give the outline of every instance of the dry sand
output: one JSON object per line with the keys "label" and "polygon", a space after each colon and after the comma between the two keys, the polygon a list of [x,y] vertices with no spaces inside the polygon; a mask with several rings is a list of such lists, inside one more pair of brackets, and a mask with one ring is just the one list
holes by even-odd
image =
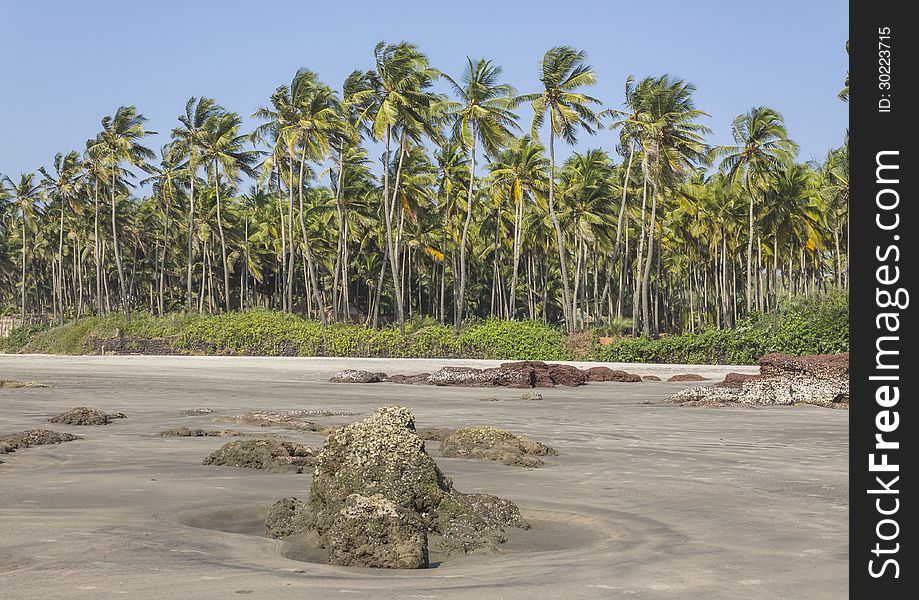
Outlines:
{"label": "dry sand", "polygon": [[[356,385],[326,383],[333,372],[346,366],[390,373],[430,372],[452,361],[432,360],[151,357],[61,357],[0,355],[0,377],[41,381],[54,387],[0,390],[0,435],[42,426],[79,434],[86,439],[64,444],[31,448],[4,455],[0,471],[0,595],[6,600],[107,598],[222,599],[240,596],[256,599],[414,598],[525,599],[837,599],[847,596],[848,413],[809,406],[705,409],[638,403],[661,400],[690,383],[597,383],[577,388],[543,389],[543,401],[520,401],[520,390],[419,387],[385,383]],[[492,493],[516,502],[535,529],[516,533],[498,554],[448,560],[422,571],[382,571],[337,567],[313,562],[323,557],[308,545],[262,538],[264,513],[276,498],[307,495],[310,476],[201,465],[202,459],[227,441],[224,437],[162,438],[155,433],[176,426],[218,428],[213,419],[250,410],[324,409],[353,411],[357,415],[319,418],[328,425],[362,419],[381,404],[411,407],[420,426],[496,425],[533,438],[560,450],[539,469],[510,468],[491,461],[441,458],[433,441],[427,447],[461,491]],[[46,418],[80,404],[128,415],[105,427],[50,426]],[[694,373],[720,379],[726,372],[755,372],[755,368],[651,365],[617,365],[640,375]],[[277,430],[289,439],[320,445],[322,436]],[[214,413],[186,416],[182,410],[210,407]],[[242,432],[264,434],[274,430],[233,425]],[[496,364],[488,361],[461,361],[472,366]],[[500,402],[480,402],[483,395],[498,398]]]}

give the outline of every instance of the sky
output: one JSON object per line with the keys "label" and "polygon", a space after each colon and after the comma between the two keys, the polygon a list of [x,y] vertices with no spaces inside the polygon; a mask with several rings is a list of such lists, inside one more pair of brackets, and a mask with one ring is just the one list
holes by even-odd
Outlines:
{"label": "sky", "polygon": [[[841,142],[848,124],[848,106],[836,98],[847,71],[848,3],[843,1],[619,1],[465,0],[461,2],[388,0],[381,2],[350,0],[328,2],[205,0],[83,0],[79,2],[38,0],[0,0],[0,174],[13,176],[49,165],[55,153],[81,149],[99,131],[101,118],[123,105],[134,105],[149,119],[148,128],[161,133],[146,140],[151,149],[163,146],[190,96],[208,96],[244,116],[247,131],[256,124],[248,115],[264,104],[277,86],[289,83],[298,68],[307,67],[336,89],[352,70],[372,68],[372,50],[377,41],[411,41],[429,56],[433,66],[458,78],[468,58],[487,58],[502,66],[504,79],[522,93],[539,91],[538,62],[547,49],[558,44],[585,50],[599,83],[587,91],[610,107],[621,107],[625,78],[668,73],[694,83],[696,106],[711,115],[703,122],[712,129],[710,144],[731,144],[730,125],[735,116],[755,106],[771,106],[783,114],[791,137],[801,145],[799,160],[819,159]],[[581,135],[574,149],[615,148],[615,134],[604,130],[595,136]],[[561,160],[572,150],[561,145],[556,152]],[[525,130],[532,114],[522,108]]]}

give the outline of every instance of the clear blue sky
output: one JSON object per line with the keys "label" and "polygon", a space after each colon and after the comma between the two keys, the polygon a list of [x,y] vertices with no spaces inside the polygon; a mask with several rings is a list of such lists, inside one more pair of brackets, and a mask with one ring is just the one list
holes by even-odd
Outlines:
{"label": "clear blue sky", "polygon": [[[730,143],[730,120],[755,105],[770,105],[784,114],[790,133],[801,146],[800,160],[823,157],[828,149],[841,143],[848,121],[848,106],[835,98],[847,70],[848,4],[842,0],[757,2],[661,0],[653,2],[466,0],[455,2],[386,0],[379,2],[338,0],[329,2],[204,0],[106,1],[5,0],[0,6],[3,24],[0,45],[0,173],[13,176],[49,164],[55,152],[79,149],[98,131],[100,118],[122,105],[135,104],[160,134],[148,142],[156,150],[163,144],[190,95],[206,95],[246,117],[264,103],[279,84],[288,83],[298,67],[309,67],[336,88],[353,68],[369,69],[376,41],[414,41],[437,68],[459,76],[467,56],[489,58],[503,66],[505,79],[523,93],[538,89],[537,62],[550,46],[566,44],[586,51],[600,83],[589,92],[609,106],[620,106],[625,77],[671,73],[697,85],[697,106],[711,114],[712,144]],[[582,136],[578,148],[615,147],[609,131],[596,137]]]}

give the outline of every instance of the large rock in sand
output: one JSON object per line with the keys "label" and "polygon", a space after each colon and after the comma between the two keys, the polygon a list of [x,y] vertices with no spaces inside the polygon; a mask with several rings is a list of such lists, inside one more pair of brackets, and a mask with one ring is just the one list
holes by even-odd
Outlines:
{"label": "large rock in sand", "polygon": [[338,429],[329,436],[317,458],[308,506],[308,525],[318,533],[321,545],[328,551],[330,564],[390,568],[419,568],[428,565],[428,534],[439,535],[446,552],[468,552],[491,548],[503,541],[503,526],[523,527],[525,523],[512,503],[487,495],[466,496],[457,491],[424,449],[424,440],[416,433],[413,415],[407,408],[386,406],[366,420]]}
{"label": "large rock in sand", "polygon": [[109,414],[99,409],[87,407],[77,407],[48,419],[52,423],[82,426],[97,425],[106,425],[112,422],[113,418],[124,418],[122,413]]}
{"label": "large rock in sand", "polygon": [[294,497],[288,497],[277,501],[270,507],[266,519],[266,536],[272,538],[281,538],[304,533],[309,529],[309,513],[306,503]]}
{"label": "large rock in sand", "polygon": [[350,369],[346,369],[337,372],[330,378],[330,382],[335,383],[377,383],[385,380],[388,376],[384,373],[376,373],[363,370]]}
{"label": "large rock in sand", "polygon": [[511,466],[536,467],[544,464],[539,456],[554,456],[558,454],[556,450],[537,441],[494,427],[481,426],[457,429],[440,442],[440,450],[443,456],[452,458],[487,459]]}
{"label": "large rock in sand", "polygon": [[670,398],[669,402],[685,406],[776,405],[809,404],[833,408],[849,408],[848,353],[834,355],[822,355],[799,357],[791,357],[780,354],[769,354],[760,358],[760,375],[753,377],[733,375],[714,387],[699,387],[683,390]]}
{"label": "large rock in sand", "polygon": [[428,548],[426,527],[418,513],[398,505],[380,493],[369,496],[353,494],[346,499],[345,506],[335,514],[330,527],[325,530],[322,538],[325,547],[328,551],[330,564],[349,566],[414,569],[427,567],[428,563]]}
{"label": "large rock in sand", "polygon": [[508,368],[502,365],[501,367],[485,369],[480,369],[468,367],[445,367],[431,374],[426,381],[430,384],[441,386],[526,388],[534,386],[532,372],[528,370]]}
{"label": "large rock in sand", "polygon": [[282,473],[302,473],[306,469],[314,464],[317,449],[299,443],[276,439],[257,439],[251,440],[229,442],[203,460],[203,465],[229,466],[260,469]]}

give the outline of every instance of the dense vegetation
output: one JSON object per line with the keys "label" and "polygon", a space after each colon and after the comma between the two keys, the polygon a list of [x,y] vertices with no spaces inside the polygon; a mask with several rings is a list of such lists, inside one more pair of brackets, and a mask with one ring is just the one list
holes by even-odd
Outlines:
{"label": "dense vegetation", "polygon": [[662,337],[658,339],[622,337],[603,345],[600,336],[577,334],[569,336],[553,327],[537,321],[488,320],[466,326],[460,332],[431,320],[409,323],[403,336],[395,325],[377,329],[353,324],[326,324],[285,313],[259,310],[213,315],[136,316],[129,323],[122,314],[85,318],[55,327],[44,325],[17,329],[7,341],[5,350],[79,355],[93,350],[93,338],[104,340],[120,336],[133,339],[166,338],[179,352],[265,355],[472,358],[654,362],[753,364],[760,355],[776,351],[796,355],[848,351],[848,303],[846,294],[837,293],[821,298],[786,303],[771,315],[757,314],[734,329],[710,329],[704,332]]}
{"label": "dense vegetation", "polygon": [[[777,310],[784,301],[848,287],[848,140],[819,162],[801,163],[780,113],[766,106],[747,109],[732,122],[733,145],[710,147],[691,83],[666,75],[627,79],[624,96],[606,106],[585,92],[597,79],[583,52],[567,47],[551,48],[540,61],[540,86],[520,94],[501,79],[501,68],[487,60],[472,60],[457,79],[438,71],[415,45],[380,43],[374,50],[370,70],[353,72],[337,91],[303,68],[252,115],[263,124],[252,132],[242,132],[240,116],[209,97],[191,97],[158,155],[142,144],[149,131],[144,116],[133,106],[118,108],[83,149],[56,155],[50,167],[4,179],[0,191],[0,311],[52,315],[60,322],[89,316],[73,328],[114,323],[118,311],[136,327],[167,323],[140,315],[229,313],[217,320],[175,317],[191,333],[204,322],[220,344],[271,344],[269,340],[219,338],[221,329],[252,319],[254,325],[298,330],[295,342],[313,350],[408,354],[440,344],[446,354],[475,341],[478,328],[528,328],[533,324],[462,326],[466,320],[497,319],[536,321],[560,326],[567,332],[615,328],[628,318],[634,334],[702,332],[697,339],[717,342],[717,331]],[[324,323],[366,323],[378,332],[346,327],[323,329],[306,321],[234,314],[256,308],[295,314]],[[556,164],[556,146],[596,133],[602,146]],[[648,356],[653,342],[638,339],[610,356]],[[395,341],[393,333],[420,319],[457,328],[427,326]],[[514,111],[526,102],[534,111],[532,123],[522,123]],[[434,93],[437,79],[448,83],[451,94]],[[383,149],[382,156],[369,156],[370,141]],[[506,356],[528,354],[510,347]]]}

